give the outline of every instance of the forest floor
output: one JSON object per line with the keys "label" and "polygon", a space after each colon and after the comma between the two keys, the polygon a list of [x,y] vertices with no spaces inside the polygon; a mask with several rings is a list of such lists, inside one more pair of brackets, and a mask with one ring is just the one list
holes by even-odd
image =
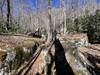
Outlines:
{"label": "forest floor", "polygon": [[41,44],[43,41],[43,39],[38,38],[34,38],[20,34],[13,35],[7,34],[3,34],[1,35],[0,33],[0,60],[3,61],[4,60],[4,56],[6,56],[8,51],[9,51],[9,49],[11,50],[15,50],[15,48],[20,48],[18,47],[23,48],[25,47],[26,48],[32,48],[36,43]]}
{"label": "forest floor", "polygon": [[[8,49],[7,48],[17,47],[21,46],[19,47],[25,47],[30,48],[34,45],[36,44],[34,43],[42,44],[42,43],[44,40],[40,38],[35,38],[28,36],[20,34],[13,35],[7,34],[1,34],[0,37],[0,60],[3,60],[2,56],[6,56],[4,55],[6,54],[4,50]],[[86,46],[84,46],[84,45],[80,47],[79,46],[79,50],[78,48],[79,52],[83,54],[90,62],[94,67],[94,69],[96,69],[100,71],[100,60],[99,62],[100,58],[100,44],[90,44]],[[72,40],[78,41],[85,38],[85,40],[88,40],[87,34],[79,33],[81,34],[77,34],[73,35],[72,34],[68,35],[62,35],[62,38],[66,41],[74,41]],[[63,50],[63,47],[60,47],[58,43],[55,43],[55,50],[54,48],[52,49],[56,51],[54,55],[56,59],[55,61],[56,63],[57,61],[56,66],[56,70],[57,68],[58,72],[60,72],[59,69],[60,71],[60,67],[62,68],[60,65],[63,65],[62,62],[63,61],[59,62],[58,63],[59,59],[58,61],[59,56],[62,56],[62,54],[61,55],[59,54],[61,53],[60,51],[61,50]],[[37,57],[37,62],[34,62],[39,66],[40,64],[43,68],[43,65],[45,61],[44,58],[45,60],[44,56],[45,58],[45,52],[43,51],[41,55],[39,56],[39,60]],[[58,56],[57,53],[58,49],[59,50],[59,53],[58,53],[59,55]],[[34,68],[33,66],[34,70],[36,66],[34,64]],[[65,59],[67,60],[65,56],[64,59],[65,57],[64,61],[65,63]],[[63,57],[60,57],[61,60],[62,58]],[[40,63],[42,62],[43,64]],[[64,72],[66,72],[65,70]],[[64,55],[64,52],[63,54]]]}

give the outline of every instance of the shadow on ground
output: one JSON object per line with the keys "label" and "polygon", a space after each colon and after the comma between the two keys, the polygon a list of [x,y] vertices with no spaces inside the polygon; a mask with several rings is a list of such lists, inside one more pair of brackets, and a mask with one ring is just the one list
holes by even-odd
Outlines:
{"label": "shadow on ground", "polygon": [[59,40],[57,38],[55,41],[55,65],[56,71],[56,75],[74,75],[74,74],[71,68],[66,59],[64,49],[61,44]]}

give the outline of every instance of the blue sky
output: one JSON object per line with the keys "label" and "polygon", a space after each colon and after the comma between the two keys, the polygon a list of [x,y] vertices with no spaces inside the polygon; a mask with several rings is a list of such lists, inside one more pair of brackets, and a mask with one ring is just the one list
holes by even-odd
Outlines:
{"label": "blue sky", "polygon": [[97,3],[100,3],[100,0],[97,0]]}
{"label": "blue sky", "polygon": [[[60,3],[60,0],[53,0],[52,5],[52,6],[57,7],[59,7]],[[80,5],[85,5],[85,1],[87,0],[80,0]],[[33,4],[33,7],[36,7],[36,0],[31,0]],[[100,0],[97,0],[97,3],[100,3]],[[46,1],[47,1],[48,0],[46,0]]]}
{"label": "blue sky", "polygon": [[[53,0],[52,5],[52,6],[57,7],[59,7],[60,3],[60,0]],[[37,0],[31,0],[31,1],[33,5],[33,7],[36,7],[36,4]],[[46,1],[47,1],[48,0],[46,0]]]}
{"label": "blue sky", "polygon": [[[25,0],[26,2],[28,2],[28,4],[30,4],[32,6],[33,9],[37,7],[36,3],[37,3],[37,0]],[[52,5],[53,7],[59,7],[60,4],[60,0],[52,0]],[[80,5],[85,5],[86,3],[85,2],[86,0],[80,0]],[[14,3],[17,8],[18,0],[14,0]],[[97,3],[100,3],[100,0],[97,0]],[[46,4],[47,0],[45,0],[45,3],[44,4]],[[24,0],[23,0],[24,1]],[[67,0],[66,0],[67,1]],[[70,1],[70,0],[69,1]]]}
{"label": "blue sky", "polygon": [[[26,4],[30,5],[31,6],[33,10],[35,10],[37,6],[36,2],[38,1],[36,0],[22,0],[26,2]],[[20,8],[18,6],[18,1],[21,1],[19,0],[14,0],[14,14],[16,12],[17,14],[18,10],[16,9]],[[52,2],[52,6],[55,7],[59,7],[60,3],[60,0],[53,0]],[[80,0],[80,6],[84,6],[86,4],[85,1],[87,0]],[[39,8],[41,9],[45,8],[43,9],[47,8],[46,3],[47,5],[47,0],[45,0],[44,3],[43,7]],[[97,0],[97,3],[100,3],[100,0]],[[68,0],[69,1],[71,0]],[[66,0],[66,1],[67,1],[67,0]]]}
{"label": "blue sky", "polygon": [[60,0],[53,0],[53,6],[55,7],[59,7],[60,3]]}

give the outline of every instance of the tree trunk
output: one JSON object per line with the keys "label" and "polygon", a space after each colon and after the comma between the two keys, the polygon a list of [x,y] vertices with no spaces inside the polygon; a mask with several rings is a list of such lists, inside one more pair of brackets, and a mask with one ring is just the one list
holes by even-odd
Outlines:
{"label": "tree trunk", "polygon": [[52,39],[52,28],[51,15],[51,9],[48,9],[48,17],[49,21],[48,32],[48,41],[51,41]]}
{"label": "tree trunk", "polygon": [[1,12],[1,16],[3,19],[3,10],[4,9],[0,8]]}
{"label": "tree trunk", "polygon": [[67,30],[66,23],[66,9],[65,4],[65,0],[61,0],[61,8],[63,12],[64,21],[62,22],[64,22],[63,25],[63,33],[65,34]]}
{"label": "tree trunk", "polygon": [[8,31],[10,29],[11,19],[11,10],[10,1],[12,0],[7,0],[7,26],[6,27]]}
{"label": "tree trunk", "polygon": [[1,16],[3,19],[3,7],[5,3],[5,0],[1,1],[0,2],[0,6]]}
{"label": "tree trunk", "polygon": [[54,32],[53,31],[53,26],[51,18],[51,0],[48,0],[48,16],[49,22],[49,26],[46,27],[48,27],[48,31],[47,32],[48,36],[47,41],[52,41],[54,39],[53,36]]}
{"label": "tree trunk", "polygon": [[64,12],[64,34],[65,34],[67,30],[66,23],[66,12],[65,8],[63,8]]}

